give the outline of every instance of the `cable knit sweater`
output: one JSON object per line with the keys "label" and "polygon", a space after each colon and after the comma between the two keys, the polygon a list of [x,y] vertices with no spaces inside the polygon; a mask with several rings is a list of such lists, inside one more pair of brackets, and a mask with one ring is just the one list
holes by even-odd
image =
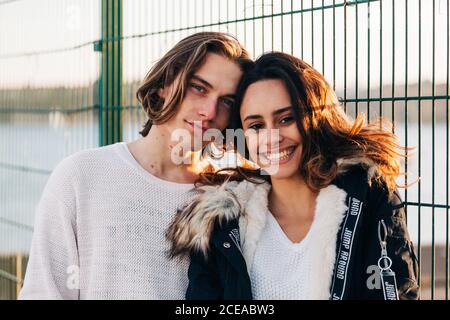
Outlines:
{"label": "cable knit sweater", "polygon": [[48,181],[36,211],[35,226],[28,266],[20,299],[183,299],[188,284],[187,263],[167,259],[168,244],[165,238],[166,229],[178,209],[193,197],[193,184],[180,184],[159,179],[142,168],[129,151],[125,142],[80,152],[63,160],[54,171]]}

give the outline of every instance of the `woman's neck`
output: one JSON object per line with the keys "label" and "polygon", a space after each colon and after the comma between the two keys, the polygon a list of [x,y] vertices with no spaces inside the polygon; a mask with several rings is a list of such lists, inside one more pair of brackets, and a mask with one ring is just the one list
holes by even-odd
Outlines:
{"label": "woman's neck", "polygon": [[277,219],[286,220],[313,220],[314,215],[316,200],[318,193],[311,190],[303,179],[299,176],[295,176],[287,179],[272,179],[272,186],[269,198],[269,207],[272,213]]}

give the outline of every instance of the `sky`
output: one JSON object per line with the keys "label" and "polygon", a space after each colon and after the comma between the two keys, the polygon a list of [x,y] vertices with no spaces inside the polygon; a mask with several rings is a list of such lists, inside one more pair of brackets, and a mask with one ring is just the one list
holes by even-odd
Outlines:
{"label": "sky", "polygon": [[[251,17],[278,13],[295,10],[308,10],[303,15],[295,14],[204,28],[204,30],[218,30],[233,33],[256,56],[266,51],[281,50],[297,55],[323,73],[329,81],[335,84],[337,90],[352,90],[357,83],[360,90],[364,90],[369,82],[370,87],[379,87],[381,69],[383,85],[393,83],[400,84],[417,82],[419,78],[419,24],[421,27],[421,81],[433,80],[433,51],[435,56],[434,77],[437,83],[446,81],[448,67],[447,62],[447,0],[384,0],[347,6],[346,16],[341,1],[336,0],[335,19],[335,37],[333,46],[333,9],[315,10],[313,16],[308,9],[332,5],[333,1],[265,0],[238,1],[232,0],[173,0],[163,1],[123,0],[123,82],[140,81],[154,62],[175,43],[183,37],[202,28],[169,33],[165,35],[152,35],[152,33]],[[90,0],[19,0],[0,5],[0,88],[16,87],[81,86],[90,84],[98,77],[100,53],[94,51],[91,42],[100,38],[100,1]],[[19,54],[75,47],[82,46],[71,50],[11,57]],[[433,49],[433,1],[435,6],[434,25],[435,44]],[[421,2],[421,25],[419,21],[419,2]],[[380,4],[383,12],[380,21]],[[380,49],[380,25],[382,32]],[[284,27],[281,33],[281,23]]]}

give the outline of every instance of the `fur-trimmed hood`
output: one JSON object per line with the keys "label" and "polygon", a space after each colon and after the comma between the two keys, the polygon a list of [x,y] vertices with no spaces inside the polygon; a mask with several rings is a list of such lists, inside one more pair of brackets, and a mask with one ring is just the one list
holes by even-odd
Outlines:
{"label": "fur-trimmed hood", "polygon": [[[250,272],[258,242],[270,212],[268,208],[268,196],[271,186],[266,181],[258,184],[244,180],[240,182],[226,182],[219,186],[204,186],[199,188],[200,193],[185,209],[179,212],[169,229],[167,235],[172,244],[171,256],[186,255],[193,251],[200,252],[207,257],[212,233],[216,224],[220,224],[235,219],[239,220],[239,237],[233,237],[241,243],[236,244],[241,251],[247,266],[247,271]],[[348,208],[346,201],[347,194],[344,190],[332,184],[320,190],[316,200],[315,216],[311,229],[311,257],[315,272],[311,274],[312,291],[308,293],[311,299],[328,299],[336,257],[336,246],[338,233]],[[338,176],[344,173],[351,167],[357,165],[362,165],[367,172],[368,181],[377,174],[375,165],[367,159],[338,160]]]}
{"label": "fur-trimmed hood", "polygon": [[[416,278],[417,265],[406,229],[403,207],[400,197],[389,198],[386,187],[382,184],[376,184],[373,189],[369,181],[376,177],[378,173],[373,163],[365,159],[339,160],[338,175],[333,183],[320,190],[316,200],[315,216],[308,235],[308,253],[313,272],[308,275],[308,290],[304,299],[341,299],[367,297],[379,299],[383,296],[382,291],[366,288],[366,279],[360,276],[365,273],[369,265],[373,265],[379,258],[379,241],[373,232],[382,220],[386,218],[387,234],[393,235],[387,252],[395,262],[400,292],[403,299],[417,299],[418,289]],[[237,297],[252,298],[250,279],[254,257],[258,243],[270,212],[268,208],[268,195],[271,186],[267,183],[256,184],[248,181],[236,182],[225,182],[219,186],[207,186],[199,188],[200,193],[188,207],[178,213],[168,232],[168,237],[172,244],[172,256],[190,254],[192,259],[189,276],[190,284],[186,296],[195,299],[202,298],[221,297],[223,293],[227,299],[233,299]],[[219,284],[211,284],[207,272],[218,272],[213,276],[226,275]],[[365,250],[363,259],[351,259],[353,243],[359,257],[362,257],[360,250]],[[230,266],[239,273],[228,273]],[[202,259],[197,253],[200,253],[208,259]],[[210,244],[215,250],[209,250]],[[209,254],[213,259],[209,263]],[[348,234],[352,234],[351,241]],[[369,227],[371,232],[366,232]]]}
{"label": "fur-trimmed hood", "polygon": [[[178,213],[168,230],[167,237],[172,245],[171,256],[175,256],[187,254],[192,251],[201,251],[206,257],[212,232],[216,223],[225,223],[231,220],[239,218],[239,226],[241,245],[247,264],[251,266],[252,256],[261,232],[265,225],[267,214],[270,214],[268,208],[268,196],[271,186],[266,182],[254,183],[245,180],[240,182],[232,181],[215,186],[202,186],[197,188],[198,194],[193,201]],[[344,214],[346,209],[345,204],[338,211],[334,204],[337,199],[342,204],[345,200],[345,191],[339,192],[337,186],[331,185],[320,191],[317,200],[315,221],[319,218],[326,203],[332,203],[333,210],[337,215]],[[338,159],[338,175],[345,173],[351,166],[360,165],[366,168],[369,180],[378,174],[375,165],[369,158],[355,158],[351,159]],[[331,218],[330,213],[325,213],[327,220]]]}
{"label": "fur-trimmed hood", "polygon": [[167,232],[167,237],[172,244],[171,256],[175,256],[187,254],[192,251],[201,251],[206,257],[210,241],[211,235],[216,224],[226,223],[231,220],[239,218],[240,224],[240,234],[243,235],[249,224],[244,222],[251,220],[250,229],[255,229],[254,231],[264,227],[265,217],[262,213],[267,211],[268,199],[268,193],[271,185],[264,181],[260,184],[253,183],[245,180],[240,182],[236,181],[226,182],[217,186],[202,186],[197,188],[198,194],[188,206],[179,211]]}

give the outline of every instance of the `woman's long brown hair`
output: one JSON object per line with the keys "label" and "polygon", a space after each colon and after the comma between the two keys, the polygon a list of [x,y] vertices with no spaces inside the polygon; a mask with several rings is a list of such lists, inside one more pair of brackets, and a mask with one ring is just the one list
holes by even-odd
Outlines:
{"label": "woman's long brown hair", "polygon": [[[302,155],[299,167],[299,171],[307,184],[312,190],[319,190],[330,184],[338,174],[338,159],[366,159],[375,169],[375,174],[370,182],[375,180],[385,184],[391,194],[397,187],[406,187],[397,184],[396,180],[401,170],[400,159],[405,156],[405,150],[410,150],[400,146],[392,130],[392,125],[381,118],[377,122],[365,125],[364,116],[359,114],[353,122],[342,109],[336,94],[321,74],[308,64],[293,56],[279,52],[272,52],[263,55],[257,60],[251,70],[245,73],[239,84],[237,94],[237,106],[231,114],[230,125],[232,129],[242,128],[239,109],[247,88],[252,84],[258,81],[272,79],[278,79],[284,82],[291,98],[294,116],[302,139]],[[224,175],[219,172],[204,172],[199,179],[199,184],[218,184],[227,179],[238,180],[244,179],[253,180],[260,176],[258,171],[239,168],[225,170],[229,173]]]}

